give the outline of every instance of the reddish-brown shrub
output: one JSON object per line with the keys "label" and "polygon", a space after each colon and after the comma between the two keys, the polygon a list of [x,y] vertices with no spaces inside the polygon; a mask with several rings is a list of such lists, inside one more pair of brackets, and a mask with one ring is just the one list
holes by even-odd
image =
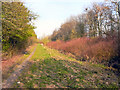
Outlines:
{"label": "reddish-brown shrub", "polygon": [[74,39],[66,42],[60,41],[53,42],[49,42],[47,45],[52,48],[64,51],[65,52],[69,52],[73,54],[78,58],[80,59],[81,58],[85,58],[83,59],[95,62],[107,62],[111,58],[117,55],[117,49],[116,38],[112,39],[104,38],[100,37],[92,38],[83,37],[83,38]]}
{"label": "reddish-brown shrub", "polygon": [[47,43],[47,47],[48,46],[52,48],[57,49],[59,50],[61,46],[64,42],[59,40],[55,41],[54,41]]}

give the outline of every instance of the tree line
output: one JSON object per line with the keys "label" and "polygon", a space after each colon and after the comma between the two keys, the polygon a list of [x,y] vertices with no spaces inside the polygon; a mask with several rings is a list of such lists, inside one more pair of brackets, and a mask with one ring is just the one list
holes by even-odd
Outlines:
{"label": "tree line", "polygon": [[33,25],[32,21],[36,19],[37,17],[37,15],[36,15],[32,12],[26,7],[25,6],[23,2],[2,2],[2,49],[3,53],[9,53],[7,54],[20,51],[25,50],[25,48],[32,44],[32,43],[36,41],[37,37],[34,31],[35,27]]}
{"label": "tree line", "polygon": [[105,1],[107,2],[99,3],[93,3],[91,7],[87,8],[86,7],[84,13],[81,14],[77,16],[72,16],[63,24],[61,26],[58,30],[54,30],[53,34],[50,37],[50,38],[52,41],[61,40],[67,41],[68,40],[81,37],[96,37],[100,36],[101,37],[112,36],[114,32],[115,33],[118,33],[119,21],[119,15],[117,9],[118,11],[118,7],[117,3],[109,1]]}

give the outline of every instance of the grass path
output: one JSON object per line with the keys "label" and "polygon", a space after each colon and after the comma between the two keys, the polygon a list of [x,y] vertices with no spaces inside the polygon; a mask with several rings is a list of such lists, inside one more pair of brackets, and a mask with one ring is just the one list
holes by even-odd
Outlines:
{"label": "grass path", "polygon": [[118,77],[108,68],[104,66],[100,65],[87,63],[78,61],[73,58],[67,56],[60,53],[56,50],[41,46],[39,43],[38,46],[37,45],[36,50],[30,61],[29,66],[23,70],[23,71],[19,77],[15,82],[13,86],[15,88],[21,87],[22,88],[104,88],[118,88]]}

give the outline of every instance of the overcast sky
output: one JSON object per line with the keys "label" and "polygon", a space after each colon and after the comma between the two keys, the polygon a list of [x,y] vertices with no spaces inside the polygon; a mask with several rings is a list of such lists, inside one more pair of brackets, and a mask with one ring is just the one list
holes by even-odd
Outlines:
{"label": "overcast sky", "polygon": [[38,38],[44,36],[44,35],[48,35],[52,34],[55,29],[60,27],[61,24],[66,21],[66,19],[70,17],[71,16],[75,16],[80,14],[84,11],[86,7],[90,7],[93,2],[102,2],[105,0],[24,0],[26,6],[35,13],[39,15],[39,18],[34,22],[36,27],[38,27],[35,30],[36,33]]}

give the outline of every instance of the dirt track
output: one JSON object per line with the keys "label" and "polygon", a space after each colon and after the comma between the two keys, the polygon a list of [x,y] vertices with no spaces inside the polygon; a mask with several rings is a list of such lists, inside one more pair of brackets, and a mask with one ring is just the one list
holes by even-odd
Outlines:
{"label": "dirt track", "polygon": [[18,77],[23,70],[27,64],[29,60],[32,56],[34,53],[36,49],[35,47],[34,50],[26,60],[24,60],[24,62],[20,65],[18,67],[14,72],[15,73],[13,73],[9,76],[7,80],[5,80],[2,84],[2,88],[11,88],[11,86]]}

